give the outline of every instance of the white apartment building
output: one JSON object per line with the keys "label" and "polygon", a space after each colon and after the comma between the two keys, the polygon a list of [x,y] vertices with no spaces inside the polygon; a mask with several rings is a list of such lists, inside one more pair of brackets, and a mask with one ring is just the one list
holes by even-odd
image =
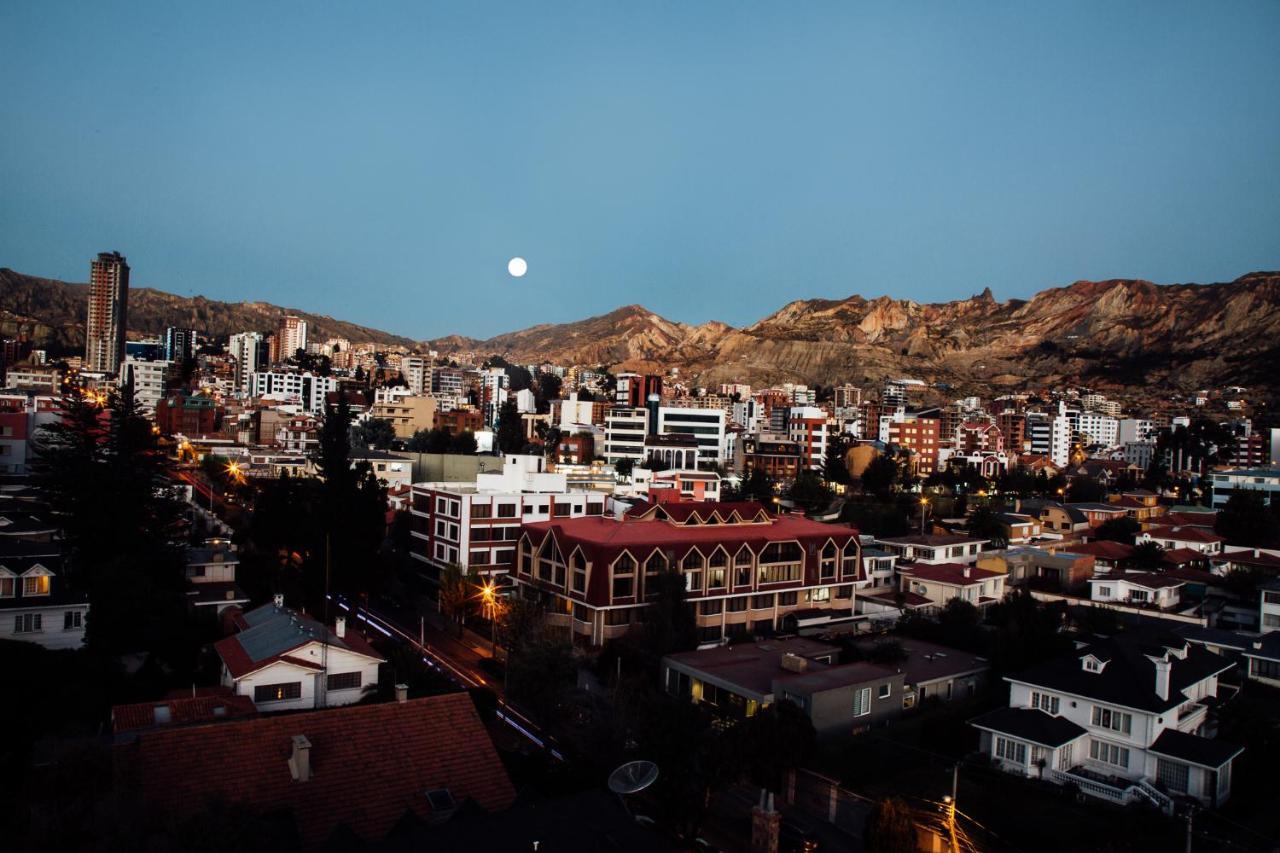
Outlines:
{"label": "white apartment building", "polygon": [[616,464],[623,460],[630,460],[638,465],[644,458],[644,441],[648,431],[649,412],[643,408],[616,408],[608,411],[606,415],[604,456],[609,464]]}
{"label": "white apartment building", "polygon": [[676,408],[663,406],[658,408],[658,426],[657,430],[658,434],[679,433],[693,434],[698,442],[700,464],[708,466],[723,463],[726,457],[726,412],[722,409],[696,408]]}
{"label": "white apartment building", "polygon": [[266,362],[268,349],[266,340],[262,334],[257,332],[245,332],[230,336],[228,351],[235,364],[234,382],[236,393],[243,395],[250,395],[253,374]]}
{"label": "white apartment building", "polygon": [[606,497],[599,491],[569,490],[565,473],[547,473],[542,456],[509,455],[504,458],[502,472],[478,474],[474,483],[452,482],[416,483],[412,486],[411,521],[411,555],[433,573],[453,564],[491,577],[502,578],[513,568],[522,523],[604,515]]}
{"label": "white apartment building", "polygon": [[156,405],[164,395],[165,385],[168,379],[176,374],[177,366],[174,362],[161,360],[155,361],[144,360],[127,357],[120,372],[120,383],[122,388],[128,376],[132,375],[134,388],[134,398],[143,410],[145,415],[150,418],[154,417]]}
{"label": "white apartment building", "polygon": [[1089,411],[1080,413],[1078,430],[1085,444],[1099,444],[1109,447],[1117,445],[1119,437],[1119,421],[1115,418],[1105,414]]}
{"label": "white apartment building", "polygon": [[431,391],[431,359],[418,355],[406,355],[401,358],[400,369],[409,387],[410,392],[415,396],[421,396]]}
{"label": "white apartment building", "polygon": [[1156,430],[1152,421],[1144,419],[1125,418],[1118,421],[1118,431],[1117,442],[1122,444],[1130,442],[1154,442]]}
{"label": "white apartment building", "polygon": [[310,372],[258,371],[253,374],[250,392],[253,397],[267,397],[299,405],[306,413],[317,414],[324,412],[326,396],[329,392],[336,391],[338,386],[336,378],[331,376],[319,376]]}

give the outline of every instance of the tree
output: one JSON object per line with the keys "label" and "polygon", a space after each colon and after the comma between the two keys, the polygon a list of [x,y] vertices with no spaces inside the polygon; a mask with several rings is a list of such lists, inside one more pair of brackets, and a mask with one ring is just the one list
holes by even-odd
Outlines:
{"label": "tree", "polygon": [[499,450],[505,454],[518,454],[524,449],[526,442],[523,420],[513,399],[509,400],[500,407],[498,418],[496,439]]}
{"label": "tree", "polygon": [[390,420],[379,418],[370,418],[363,422],[355,424],[351,430],[351,447],[360,448],[371,447],[384,450],[390,447],[396,438],[394,426]]}
{"label": "tree", "polygon": [[88,591],[91,606],[86,637],[91,649],[113,655],[137,651],[154,651],[177,665],[191,666],[192,659],[178,659],[189,651],[178,640],[185,636],[180,544],[184,511],[167,476],[167,463],[149,423],[134,398],[132,381],[128,378],[121,388],[104,396],[74,392],[64,396],[60,421],[42,427],[35,440],[35,476],[62,528],[66,546],[67,578]]}
{"label": "tree", "polygon": [[1066,489],[1065,495],[1067,500],[1073,502],[1098,502],[1104,500],[1106,495],[1106,488],[1099,482],[1089,477],[1083,476],[1076,476],[1071,479]]}
{"label": "tree", "polygon": [[1224,506],[1218,512],[1214,526],[1215,532],[1226,539],[1229,544],[1254,547],[1269,548],[1280,545],[1280,520],[1272,509],[1266,505],[1262,492],[1254,490],[1237,490],[1231,494]]}
{"label": "tree", "polygon": [[622,458],[617,460],[614,464],[615,473],[619,476],[626,477],[630,477],[634,469],[634,460],[627,458]]}
{"label": "tree", "polygon": [[772,505],[775,495],[776,484],[773,478],[759,467],[754,467],[747,475],[739,487],[739,499],[750,501],[756,501],[766,505]]}
{"label": "tree", "polygon": [[461,431],[449,439],[448,452],[456,454],[476,454],[478,447],[474,433],[470,431]]}
{"label": "tree", "polygon": [[698,642],[696,622],[692,605],[688,602],[685,576],[678,571],[670,570],[661,572],[651,580],[647,580],[646,595],[651,596],[652,600],[645,614],[642,647],[655,664],[665,656],[677,652],[694,650]]}
{"label": "tree", "polygon": [[899,475],[897,462],[888,456],[882,455],[872,459],[864,469],[860,478],[863,491],[882,497],[886,497],[891,493]]}
{"label": "tree", "polygon": [[1119,542],[1127,544],[1133,544],[1134,538],[1141,530],[1141,526],[1139,522],[1127,516],[1105,520],[1095,531],[1095,538],[1098,540]]}
{"label": "tree", "polygon": [[864,837],[868,853],[915,853],[919,848],[918,836],[913,812],[905,801],[895,796],[879,799],[867,819]]}
{"label": "tree", "polygon": [[1136,568],[1149,571],[1162,567],[1165,550],[1157,542],[1147,540],[1136,545],[1132,554],[1129,559],[1130,564]]}
{"label": "tree", "polygon": [[474,571],[464,573],[458,564],[450,564],[441,570],[439,578],[438,601],[442,614],[457,626],[457,632],[460,637],[467,616],[477,595],[477,577]]}
{"label": "tree", "polygon": [[990,540],[992,546],[996,548],[1004,548],[1008,542],[1008,533],[1007,529],[997,516],[989,507],[981,506],[974,509],[968,520],[968,531],[971,536]]}
{"label": "tree", "polygon": [[783,791],[788,771],[798,768],[811,757],[816,739],[816,733],[807,715],[794,702],[783,700],[766,707],[740,724],[740,736],[737,740],[737,746],[753,784],[774,791]]}
{"label": "tree", "polygon": [[809,470],[802,470],[796,476],[787,492],[789,498],[808,512],[813,513],[825,510],[830,504],[834,496],[831,490],[817,473]]}
{"label": "tree", "polygon": [[529,710],[535,719],[548,720],[557,718],[557,712],[565,694],[575,685],[577,669],[571,645],[567,642],[563,631],[544,626],[538,628],[522,642],[510,650],[507,668],[507,686],[510,694]]}
{"label": "tree", "polygon": [[852,484],[852,478],[846,462],[846,457],[850,444],[850,437],[844,433],[837,433],[829,437],[827,451],[824,459],[823,474],[827,482],[846,486]]}

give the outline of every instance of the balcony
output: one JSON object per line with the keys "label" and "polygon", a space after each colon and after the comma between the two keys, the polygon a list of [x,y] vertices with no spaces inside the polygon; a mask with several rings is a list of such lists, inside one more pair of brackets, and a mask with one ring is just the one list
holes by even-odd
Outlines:
{"label": "balcony", "polygon": [[1208,711],[1208,706],[1196,700],[1192,700],[1185,703],[1177,710],[1176,725],[1179,731],[1188,733],[1193,732],[1200,728],[1207,719]]}

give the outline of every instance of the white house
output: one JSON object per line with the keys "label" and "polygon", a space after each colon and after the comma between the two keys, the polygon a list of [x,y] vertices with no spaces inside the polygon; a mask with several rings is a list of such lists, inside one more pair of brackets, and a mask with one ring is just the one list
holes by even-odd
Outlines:
{"label": "white house", "polygon": [[919,563],[912,565],[900,565],[898,569],[901,580],[901,592],[923,596],[939,608],[956,598],[980,608],[986,607],[1001,600],[1005,593],[1006,575],[1002,572],[979,568],[965,564],[932,564]]}
{"label": "white house", "polygon": [[1082,793],[1119,804],[1146,801],[1172,813],[1175,798],[1188,797],[1215,808],[1230,796],[1232,763],[1244,748],[1201,736],[1210,706],[1217,698],[1219,676],[1235,665],[1224,658],[1169,632],[1129,633],[1081,645],[1074,653],[1005,678],[1010,684],[1010,705],[970,721],[981,733],[981,748],[1001,770],[1077,787]]}
{"label": "white house", "polygon": [[1155,573],[1116,573],[1097,576],[1089,579],[1092,600],[1096,602],[1149,606],[1161,609],[1169,609],[1177,606],[1181,600],[1181,588],[1185,583],[1175,578]]}
{"label": "white house", "polygon": [[874,540],[877,546],[897,556],[901,562],[930,563],[934,564],[949,563],[972,563],[976,561],[983,548],[990,540],[960,535],[944,535],[924,534],[882,538]]}
{"label": "white house", "polygon": [[216,643],[215,648],[222,661],[222,684],[233,689],[234,693],[251,697],[258,710],[264,712],[320,708],[355,703],[378,686],[378,666],[386,661],[355,630],[347,630],[344,617],[338,617],[333,630],[308,616],[284,606],[282,595],[272,603],[236,616],[239,632]]}
{"label": "white house", "polygon": [[84,641],[89,605],[87,596],[71,588],[57,575],[61,570],[61,556],[58,548],[47,543],[21,542],[6,545],[0,555],[0,638],[36,643],[50,649],[79,648]]}
{"label": "white house", "polygon": [[250,601],[236,583],[236,573],[239,562],[235,547],[229,540],[221,538],[206,539],[202,545],[188,548],[185,557],[185,577],[189,585],[187,591],[188,605],[198,614],[203,613],[215,617],[231,606],[242,606]]}
{"label": "white house", "polygon": [[1135,543],[1154,542],[1166,550],[1185,549],[1193,550],[1205,554],[1217,554],[1221,552],[1225,539],[1205,527],[1182,525],[1178,526],[1158,526],[1144,531],[1136,537]]}

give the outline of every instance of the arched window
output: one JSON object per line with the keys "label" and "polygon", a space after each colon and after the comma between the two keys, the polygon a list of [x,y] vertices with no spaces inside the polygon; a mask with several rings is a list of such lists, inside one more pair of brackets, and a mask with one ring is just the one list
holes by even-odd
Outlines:
{"label": "arched window", "polygon": [[717,547],[712,553],[707,561],[706,585],[707,591],[722,590],[726,587],[727,579],[726,574],[729,561],[729,556],[723,547]]}
{"label": "arched window", "polygon": [[695,549],[688,552],[681,560],[681,570],[685,577],[687,591],[698,592],[702,591],[704,559],[701,553]]}
{"label": "arched window", "polygon": [[625,552],[614,561],[612,568],[612,595],[614,599],[634,597],[636,562],[629,554]]}
{"label": "arched window", "polygon": [[735,555],[734,564],[735,586],[742,587],[749,586],[751,582],[751,571],[754,559],[754,555],[748,546],[744,544]]}
{"label": "arched window", "polygon": [[827,581],[835,579],[839,554],[839,550],[833,542],[829,540],[822,549],[820,555],[820,580]]}
{"label": "arched window", "polygon": [[571,559],[572,575],[572,591],[581,594],[585,595],[587,587],[587,571],[586,562],[581,551],[575,551]]}
{"label": "arched window", "polygon": [[856,578],[858,574],[859,564],[859,546],[856,539],[851,538],[845,546],[843,550],[843,559],[842,574],[845,579]]}

